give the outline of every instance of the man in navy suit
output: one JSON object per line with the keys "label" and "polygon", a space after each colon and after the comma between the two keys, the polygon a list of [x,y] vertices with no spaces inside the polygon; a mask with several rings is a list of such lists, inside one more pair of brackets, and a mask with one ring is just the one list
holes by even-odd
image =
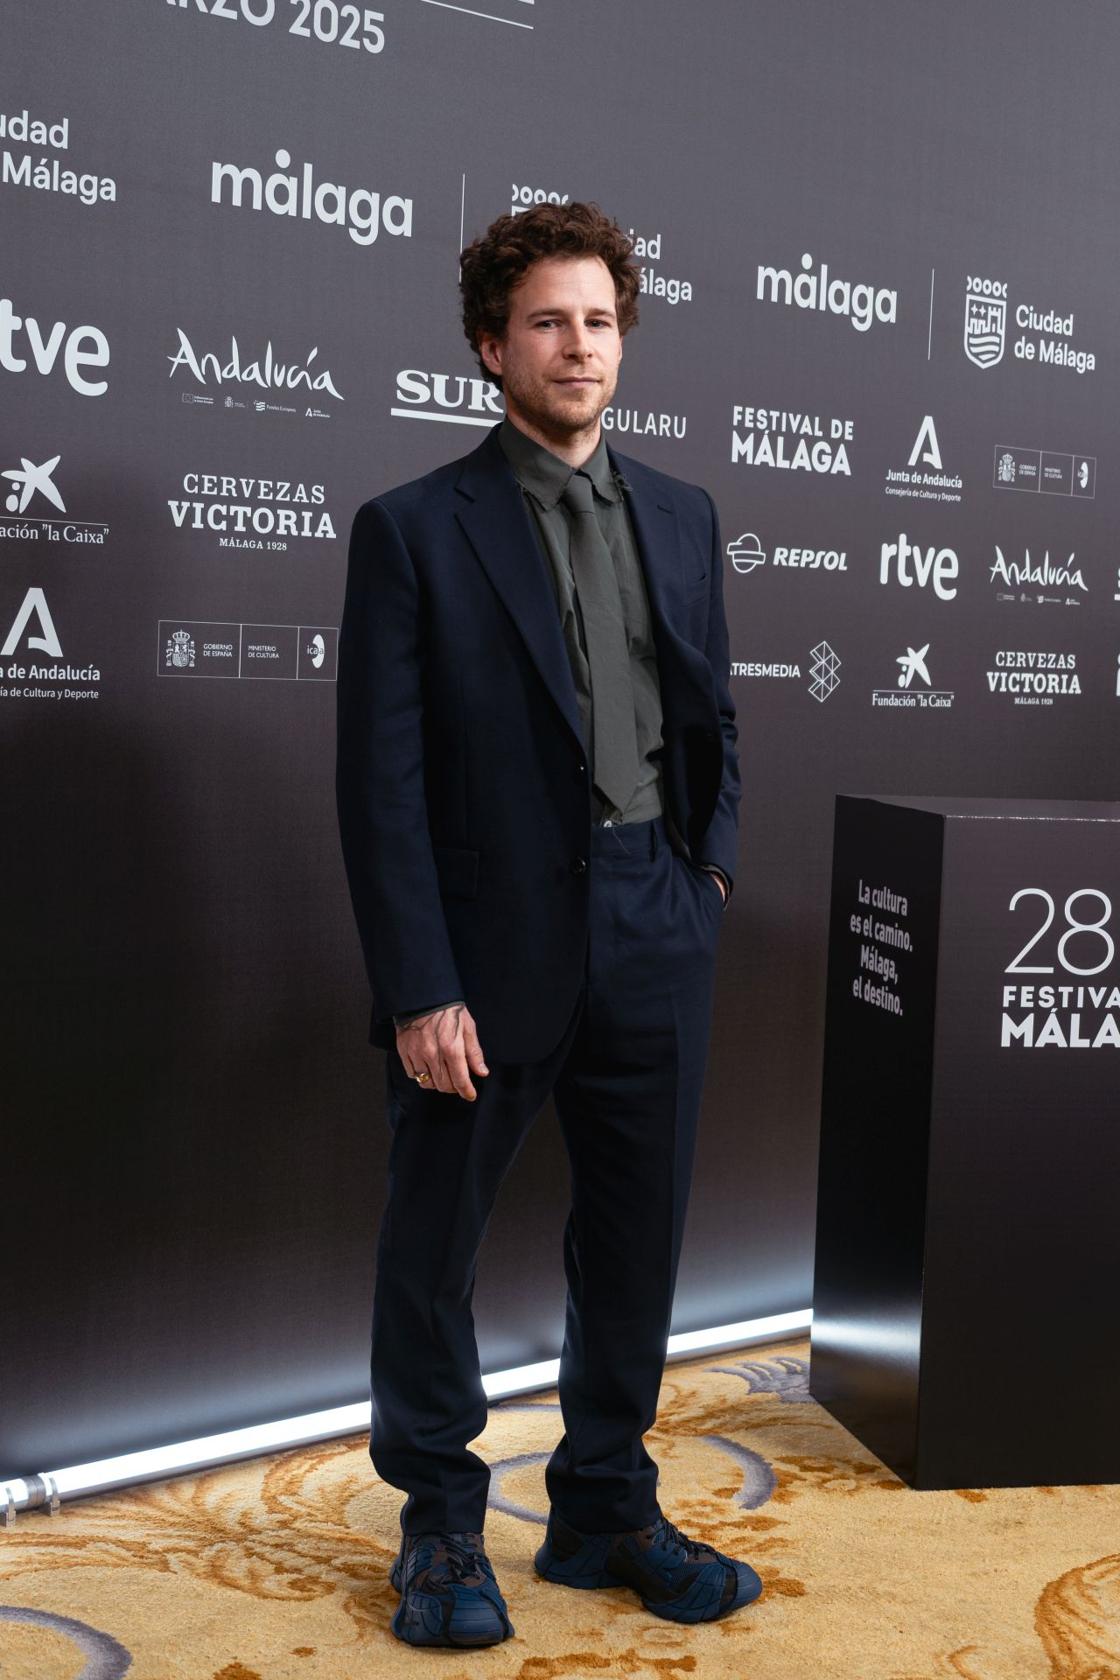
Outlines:
{"label": "man in navy suit", "polygon": [[338,800],[344,856],[373,994],[372,1041],[388,1050],[389,1194],[380,1235],[373,1324],[371,1457],[380,1477],[408,1493],[392,1583],[402,1595],[392,1630],[413,1645],[487,1645],[513,1632],[482,1541],[489,1469],[468,1447],[487,1419],[470,1307],[477,1256],[500,1182],[551,1091],[572,1165],[572,1202],[563,1245],[568,1294],[559,1388],[565,1431],[545,1471],[551,1515],[535,1567],[543,1579],[582,1588],[629,1585],[653,1614],[689,1623],[735,1611],[762,1590],[753,1569],[683,1535],[659,1510],[656,1467],[641,1439],[654,1422],[683,1229],[709,1031],[716,940],[735,872],[739,779],[716,513],[708,494],[607,450],[599,422],[615,391],[624,335],[636,321],[639,277],[625,235],[594,206],[573,203],[501,218],[462,255],[464,330],[484,370],[504,392],[507,418],[468,456],[364,504],[354,521],[339,662]]}

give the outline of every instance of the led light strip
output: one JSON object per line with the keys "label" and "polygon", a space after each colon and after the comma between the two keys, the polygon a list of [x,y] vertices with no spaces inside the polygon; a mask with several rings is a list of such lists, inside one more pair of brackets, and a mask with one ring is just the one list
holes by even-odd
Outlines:
{"label": "led light strip", "polygon": [[[57,1501],[204,1469],[321,1440],[362,1432],[370,1426],[370,1405],[367,1401],[235,1430],[41,1474],[33,1478],[0,1482],[0,1514],[7,1523],[17,1510],[53,1504]],[[703,1330],[673,1334],[668,1340],[667,1359],[673,1361],[706,1351],[725,1350],[778,1339],[810,1328],[812,1313],[806,1309]],[[553,1359],[484,1376],[483,1387],[491,1400],[553,1387],[558,1378],[559,1360]]]}

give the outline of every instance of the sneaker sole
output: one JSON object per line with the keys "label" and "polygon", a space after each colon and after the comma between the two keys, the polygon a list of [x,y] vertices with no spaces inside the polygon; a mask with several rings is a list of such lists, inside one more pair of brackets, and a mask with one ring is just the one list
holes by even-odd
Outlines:
{"label": "sneaker sole", "polygon": [[453,1637],[444,1633],[432,1634],[420,1621],[402,1613],[403,1604],[395,1614],[390,1625],[393,1633],[399,1640],[416,1648],[478,1649],[502,1643],[514,1633],[512,1627],[495,1630],[491,1628],[484,1630],[475,1637],[465,1635]]}
{"label": "sneaker sole", "polygon": [[732,1601],[713,1615],[689,1606],[675,1605],[671,1602],[652,1602],[645,1599],[635,1585],[605,1570],[577,1572],[565,1572],[565,1565],[548,1560],[541,1562],[539,1552],[534,1566],[539,1577],[549,1583],[563,1585],[579,1590],[597,1590],[609,1588],[621,1588],[635,1593],[643,1607],[648,1612],[663,1619],[685,1624],[694,1624],[722,1618],[755,1601],[762,1594],[762,1582],[752,1570],[746,1578],[740,1577],[739,1589]]}

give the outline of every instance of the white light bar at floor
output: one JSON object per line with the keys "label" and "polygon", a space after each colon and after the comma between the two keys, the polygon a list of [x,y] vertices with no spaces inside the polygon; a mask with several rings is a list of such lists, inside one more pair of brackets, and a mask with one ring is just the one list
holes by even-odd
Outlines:
{"label": "white light bar at floor", "polygon": [[[65,1499],[200,1470],[304,1444],[360,1432],[369,1427],[370,1402],[362,1402],[111,1458],[42,1474],[34,1479],[0,1482],[0,1506],[17,1510],[42,1503],[41,1491],[44,1486]],[[707,1351],[724,1350],[777,1339],[809,1328],[812,1312],[807,1309],[669,1337],[667,1356],[672,1361]],[[552,1387],[557,1381],[559,1360],[549,1360],[484,1376],[482,1384],[490,1400]]]}
{"label": "white light bar at floor", "polygon": [[775,1315],[715,1328],[671,1335],[668,1342],[668,1357],[672,1360],[700,1352],[748,1345],[753,1342],[769,1341],[810,1329],[812,1321],[812,1310],[807,1309]]}
{"label": "white light bar at floor", "polygon": [[370,1406],[368,1401],[257,1425],[49,1472],[40,1479],[52,1483],[60,1498],[68,1498],[199,1470],[291,1447],[361,1431],[369,1426]]}
{"label": "white light bar at floor", "polygon": [[[729,1349],[776,1339],[809,1329],[812,1319],[811,1308],[728,1325],[671,1335],[667,1347],[668,1362],[690,1357],[696,1353]],[[496,1399],[556,1386],[560,1360],[555,1359],[484,1376],[483,1385],[489,1399]]]}

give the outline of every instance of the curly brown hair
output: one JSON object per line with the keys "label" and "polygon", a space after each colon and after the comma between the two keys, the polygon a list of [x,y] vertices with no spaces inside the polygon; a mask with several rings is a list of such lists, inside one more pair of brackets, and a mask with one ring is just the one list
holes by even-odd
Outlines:
{"label": "curly brown hair", "polygon": [[606,265],[614,281],[619,331],[623,335],[637,324],[640,271],[632,259],[632,240],[594,203],[575,202],[567,204],[542,203],[519,215],[505,214],[493,222],[484,235],[466,247],[461,254],[460,284],[464,332],[485,377],[501,387],[502,381],[483,363],[479,343],[481,335],[503,338],[509,321],[511,294],[536,261],[553,257],[599,257]]}

